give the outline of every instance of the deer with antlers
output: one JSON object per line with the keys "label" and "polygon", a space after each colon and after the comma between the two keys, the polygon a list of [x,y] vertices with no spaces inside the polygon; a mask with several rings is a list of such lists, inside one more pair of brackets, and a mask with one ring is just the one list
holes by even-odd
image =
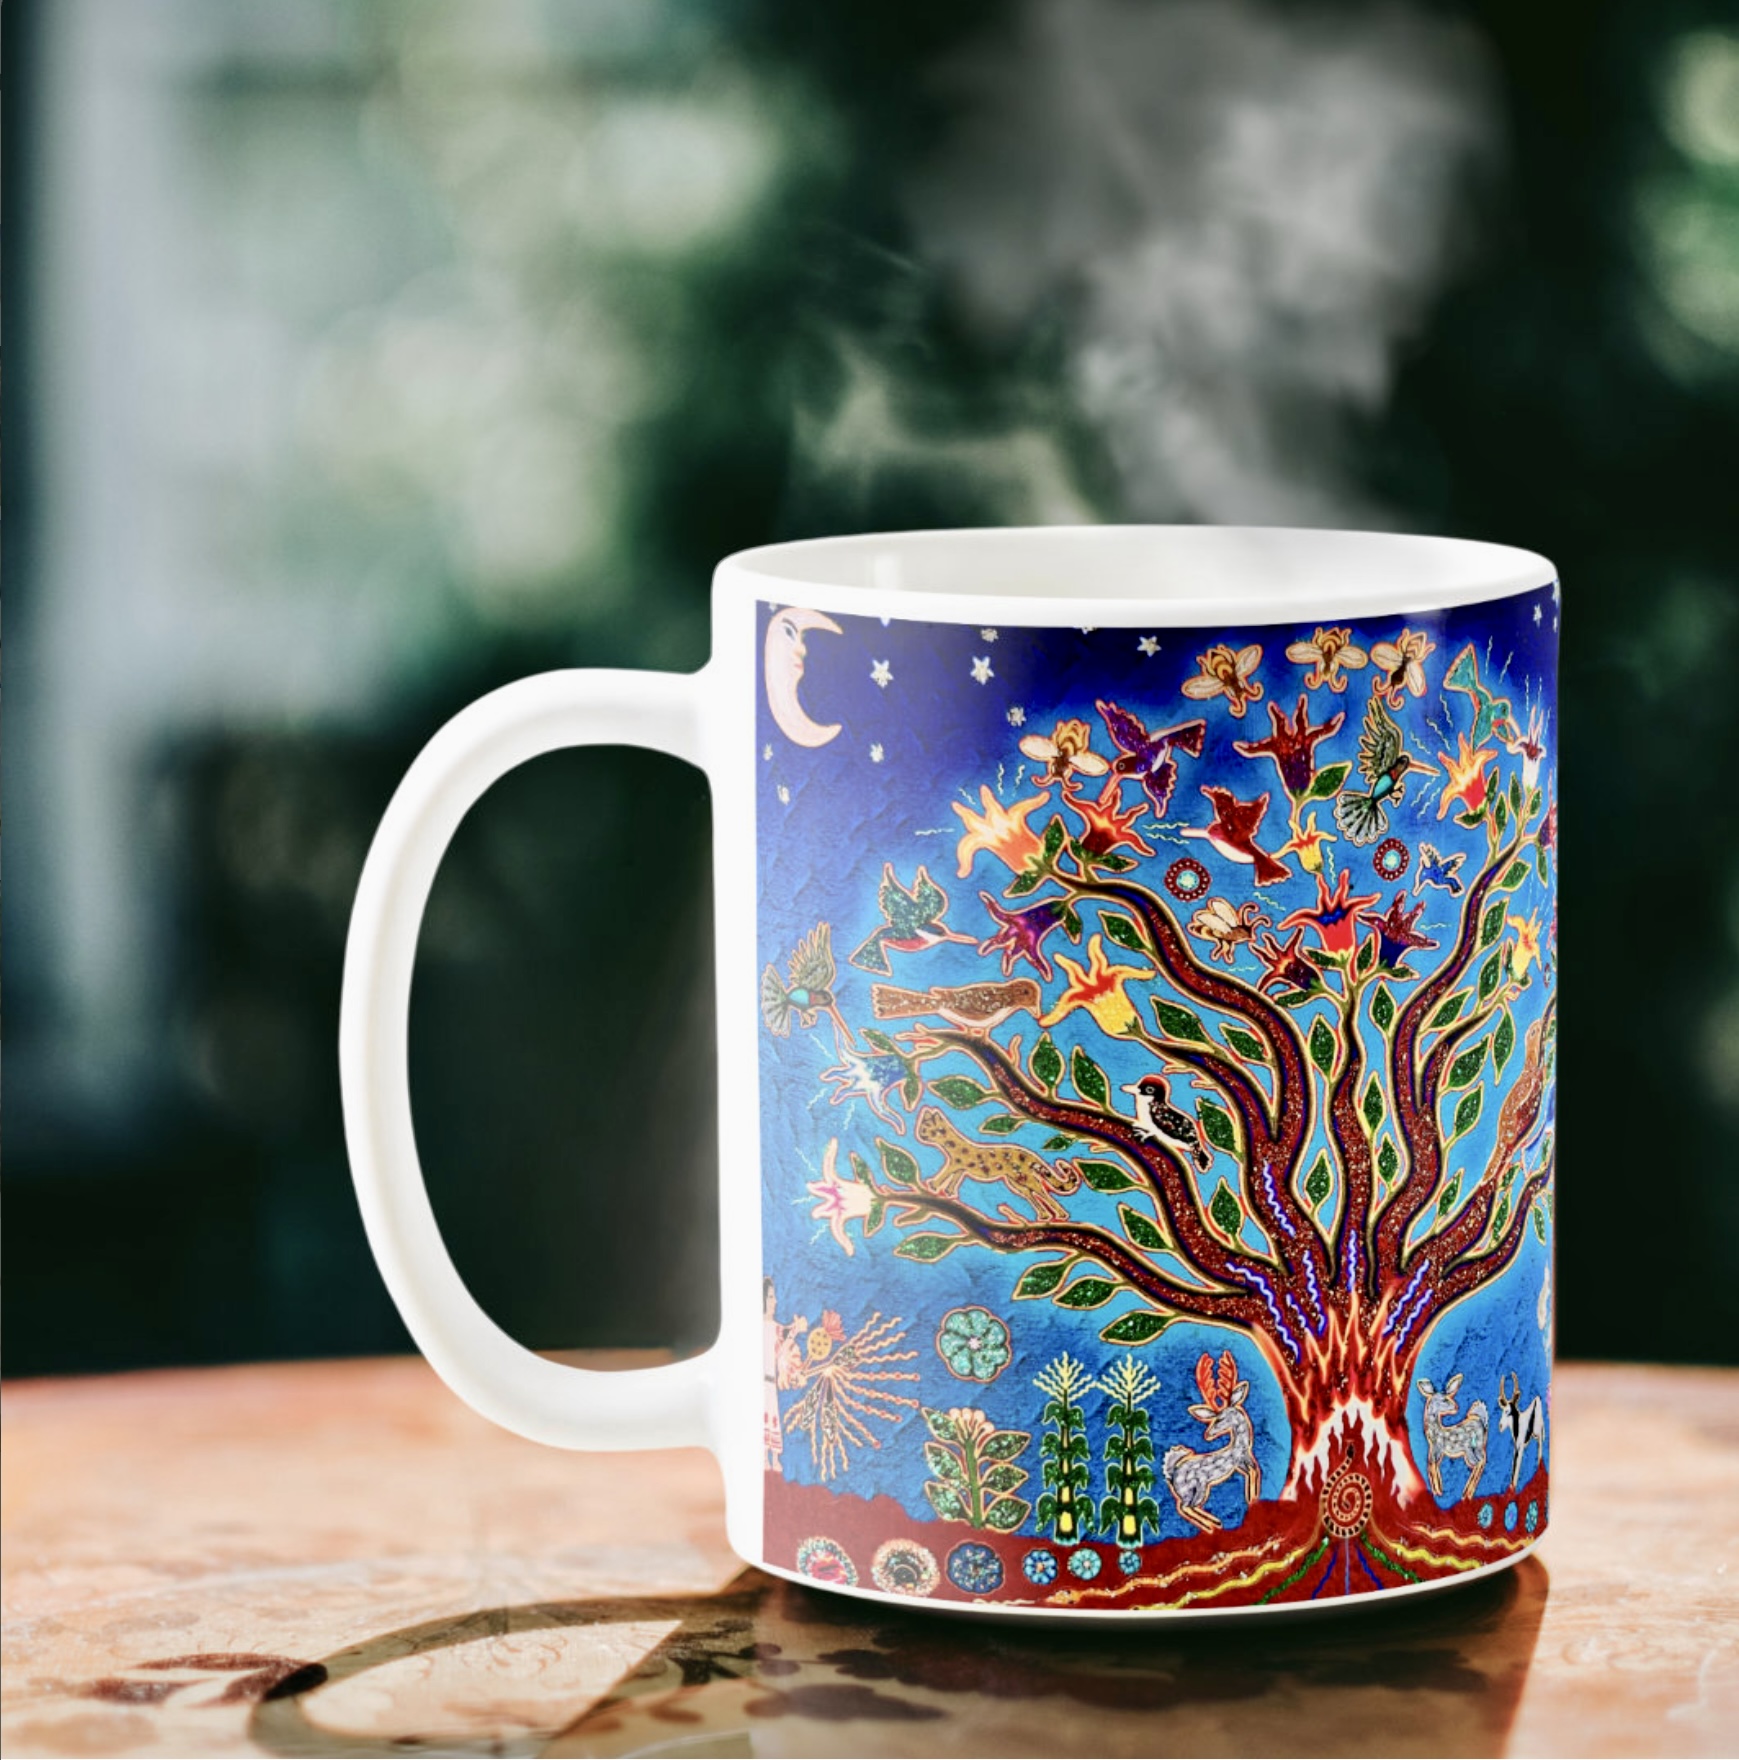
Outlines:
{"label": "deer with antlers", "polygon": [[1189,1415],[1204,1424],[1204,1441],[1226,1440],[1223,1448],[1201,1453],[1182,1445],[1171,1447],[1162,1460],[1162,1475],[1183,1518],[1206,1533],[1221,1529],[1223,1522],[1205,1507],[1206,1498],[1216,1486],[1239,1474],[1243,1478],[1247,1505],[1254,1502],[1260,1494],[1260,1469],[1253,1452],[1253,1424],[1243,1405],[1249,1390],[1248,1380],[1239,1380],[1234,1356],[1229,1349],[1222,1351],[1217,1368],[1211,1353],[1203,1353],[1196,1367],[1196,1380],[1203,1402],[1189,1406]]}
{"label": "deer with antlers", "polygon": [[1498,1398],[1500,1431],[1511,1438],[1514,1445],[1511,1485],[1512,1494],[1518,1486],[1526,1450],[1531,1443],[1536,1447],[1536,1468],[1543,1464],[1545,1444],[1545,1417],[1541,1398],[1537,1395],[1525,1408],[1521,1406],[1519,1374],[1501,1375]]}

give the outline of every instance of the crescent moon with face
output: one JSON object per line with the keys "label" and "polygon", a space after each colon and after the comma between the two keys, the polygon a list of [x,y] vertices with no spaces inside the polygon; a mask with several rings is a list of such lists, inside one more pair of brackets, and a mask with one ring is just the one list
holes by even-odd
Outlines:
{"label": "crescent moon with face", "polygon": [[775,611],[767,629],[764,650],[765,685],[770,712],[782,732],[796,744],[814,749],[833,740],[842,731],[840,724],[821,725],[810,718],[800,702],[798,693],[806,656],[806,632],[819,628],[840,635],[843,631],[832,619],[814,610],[789,608]]}

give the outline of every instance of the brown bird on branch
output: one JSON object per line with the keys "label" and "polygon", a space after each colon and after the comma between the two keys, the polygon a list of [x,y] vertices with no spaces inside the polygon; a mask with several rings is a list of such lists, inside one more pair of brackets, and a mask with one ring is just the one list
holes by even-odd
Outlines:
{"label": "brown bird on branch", "polygon": [[877,1020],[912,1019],[936,1014],[963,1031],[986,1036],[1020,1010],[1037,1011],[1042,997],[1038,984],[1028,978],[997,984],[977,984],[960,987],[935,987],[923,992],[885,985],[871,986],[872,1007]]}

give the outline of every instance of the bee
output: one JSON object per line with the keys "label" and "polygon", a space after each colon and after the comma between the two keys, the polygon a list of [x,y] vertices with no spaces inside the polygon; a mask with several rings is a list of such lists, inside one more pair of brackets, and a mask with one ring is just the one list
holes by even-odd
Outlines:
{"label": "bee", "polygon": [[1391,711],[1403,709],[1407,693],[1418,699],[1425,694],[1426,682],[1423,663],[1436,646],[1423,632],[1404,628],[1395,642],[1377,642],[1371,647],[1370,658],[1377,671],[1373,679],[1373,694],[1384,700]]}
{"label": "bee", "polygon": [[1109,761],[1090,749],[1091,729],[1086,721],[1077,718],[1058,721],[1050,737],[1032,733],[1020,739],[1019,748],[1024,755],[1046,765],[1045,782],[1057,782],[1069,789],[1075,773],[1096,777],[1105,775],[1110,768]]}

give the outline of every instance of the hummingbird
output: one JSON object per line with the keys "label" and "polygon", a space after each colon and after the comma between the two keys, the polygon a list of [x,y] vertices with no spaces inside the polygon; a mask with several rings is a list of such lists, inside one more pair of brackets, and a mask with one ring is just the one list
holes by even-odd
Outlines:
{"label": "hummingbird", "polygon": [[877,899],[885,923],[873,931],[850,957],[850,963],[862,970],[884,975],[890,972],[887,952],[915,953],[949,940],[976,945],[975,937],[944,927],[942,920],[950,906],[946,892],[932,880],[923,866],[918,867],[910,891],[901,885],[891,863],[886,863]]}
{"label": "hummingbird", "polygon": [[834,992],[836,967],[831,945],[831,927],[825,920],[797,945],[788,962],[786,978],[782,980],[773,964],[765,966],[761,980],[761,1007],[768,1029],[778,1037],[789,1036],[793,1016],[804,1030],[813,1028],[824,1011],[830,1016],[843,1046],[856,1043],[839,1010]]}
{"label": "hummingbird", "polygon": [[1467,695],[1473,703],[1475,715],[1470,743],[1476,748],[1494,736],[1506,746],[1521,742],[1521,731],[1515,723],[1510,699],[1497,697],[1481,683],[1476,650],[1470,643],[1457,656],[1444,676],[1443,687]]}
{"label": "hummingbird", "polygon": [[1124,1086],[1121,1091],[1133,1097],[1137,1134],[1145,1140],[1181,1150],[1190,1157],[1199,1171],[1206,1172],[1212,1165],[1212,1152],[1203,1144],[1197,1120],[1169,1103],[1169,1084],[1165,1078],[1151,1073],[1136,1083]]}
{"label": "hummingbird", "polygon": [[1204,749],[1206,722],[1198,718],[1150,733],[1141,719],[1112,702],[1096,701],[1096,706],[1121,754],[1111,766],[1115,776],[1137,778],[1151,802],[1156,817],[1165,817],[1178,776],[1174,748],[1199,759]]}
{"label": "hummingbird", "polygon": [[1214,818],[1207,828],[1185,827],[1183,836],[1207,840],[1218,853],[1232,861],[1255,865],[1255,885],[1263,886],[1292,878],[1292,872],[1284,863],[1256,846],[1255,839],[1267,811],[1270,795],[1265,791],[1251,801],[1240,801],[1224,788],[1202,785],[1201,792],[1214,807]]}
{"label": "hummingbird", "polygon": [[1376,695],[1368,703],[1359,747],[1358,767],[1370,787],[1368,792],[1343,792],[1334,803],[1334,819],[1341,830],[1357,846],[1369,845],[1388,829],[1388,808],[1404,799],[1405,778],[1414,771],[1436,776],[1437,770],[1406,753],[1401,729]]}
{"label": "hummingbird", "polygon": [[905,1019],[937,1014],[957,1028],[978,1035],[987,1035],[1020,1010],[1037,1011],[1042,997],[1038,984],[1027,978],[1003,983],[983,983],[957,987],[934,987],[922,992],[885,985],[872,985],[871,1000],[876,1019]]}
{"label": "hummingbird", "polygon": [[1434,845],[1422,841],[1419,851],[1419,862],[1415,890],[1420,886],[1430,886],[1448,891],[1453,896],[1459,896],[1464,889],[1459,874],[1467,852],[1459,851],[1445,855],[1438,852]]}

